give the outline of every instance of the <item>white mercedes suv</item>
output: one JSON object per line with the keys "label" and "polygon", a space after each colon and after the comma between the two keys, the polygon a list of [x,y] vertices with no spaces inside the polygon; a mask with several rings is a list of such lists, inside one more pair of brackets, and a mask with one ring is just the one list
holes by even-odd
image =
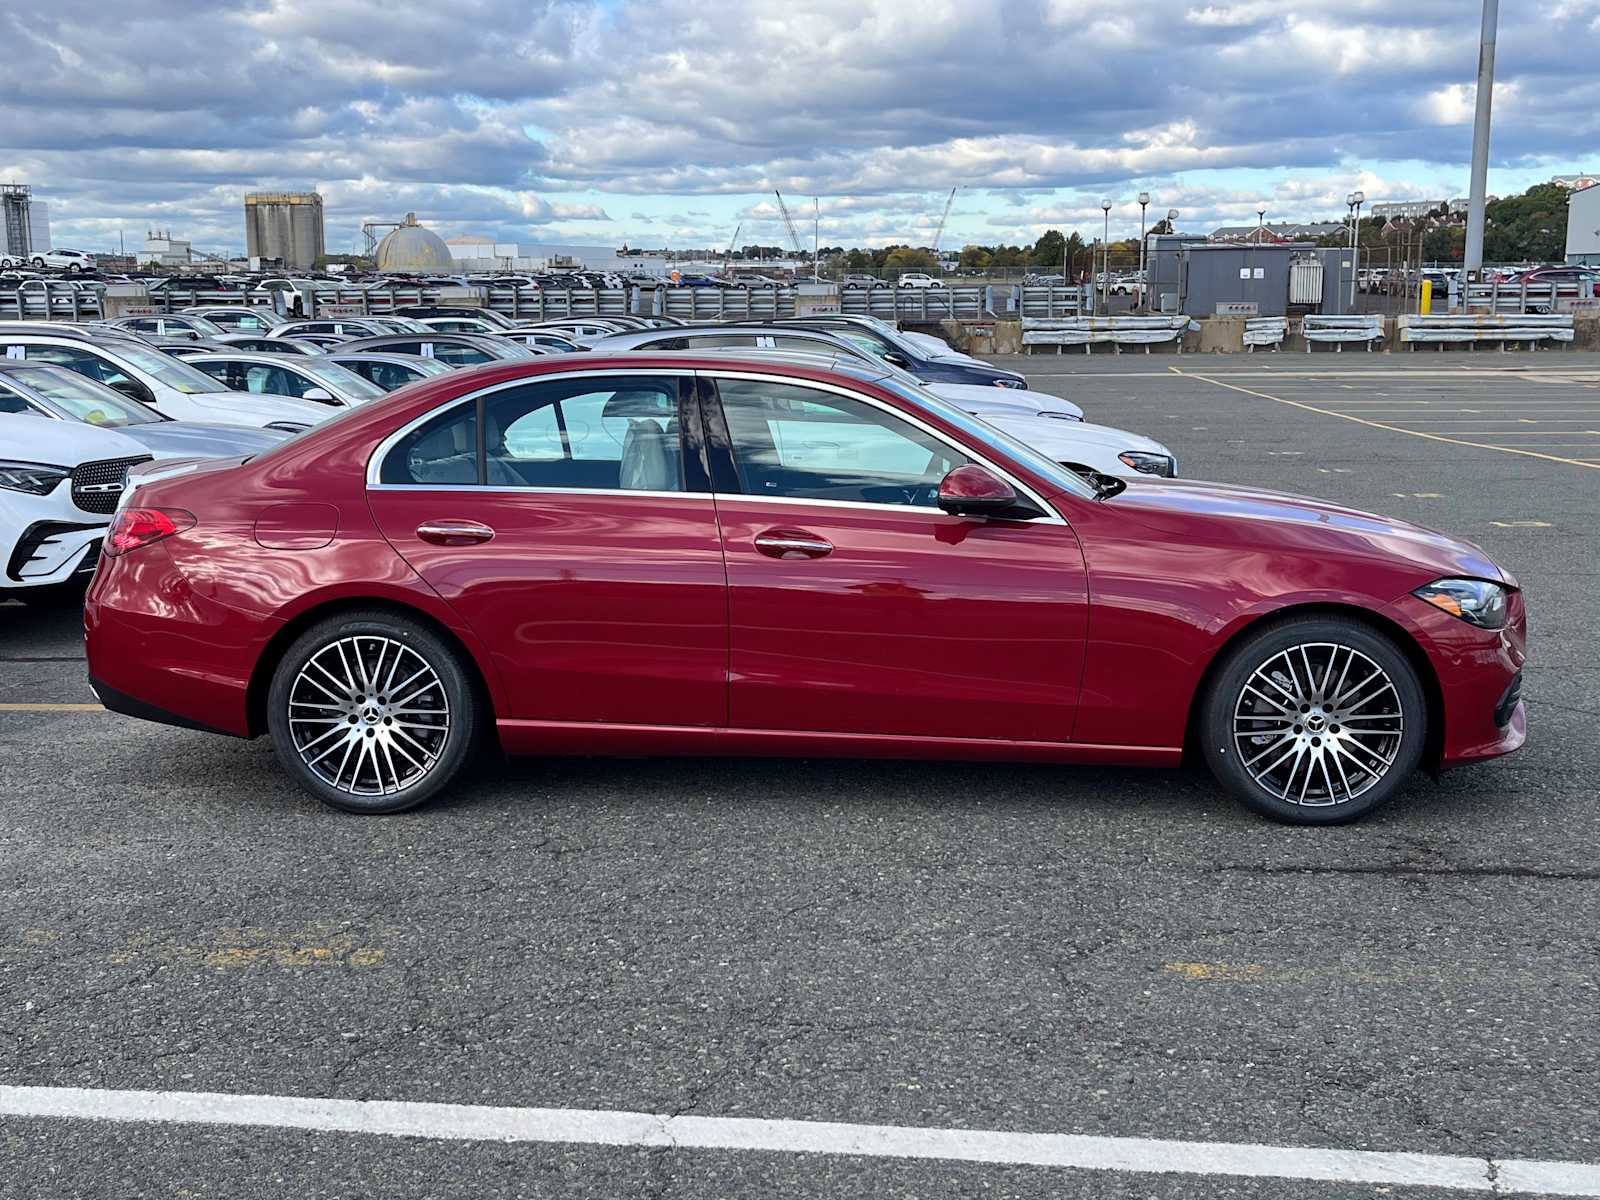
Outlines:
{"label": "white mercedes suv", "polygon": [[146,448],[121,433],[76,422],[44,420],[29,414],[0,413],[0,599],[56,600],[87,580],[97,562],[101,540],[120,499],[129,466],[152,459]]}

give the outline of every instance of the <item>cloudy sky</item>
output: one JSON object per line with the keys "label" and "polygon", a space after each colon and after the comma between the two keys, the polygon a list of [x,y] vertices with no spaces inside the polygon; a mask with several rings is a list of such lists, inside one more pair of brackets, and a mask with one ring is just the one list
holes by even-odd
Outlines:
{"label": "cloudy sky", "polygon": [[[211,249],[242,249],[244,191],[317,189],[326,198],[329,251],[356,249],[361,221],[415,213],[444,235],[481,234],[508,241],[720,247],[742,221],[741,241],[784,242],[771,189],[809,211],[818,196],[823,244],[928,243],[949,188],[960,187],[941,245],[1030,241],[1048,227],[1098,232],[1101,196],[1114,200],[1113,235],[1138,230],[1137,192],[1150,191],[1153,213],[1177,207],[1185,230],[1249,220],[1263,201],[1270,219],[1338,218],[1352,186],[1379,200],[1462,195],[1469,159],[1479,7],[1475,0],[1139,0],[308,0],[0,0],[0,180],[28,181],[49,204],[56,244],[104,251],[158,226]],[[1557,172],[1600,169],[1600,0],[1515,0],[1502,6],[1490,191],[1515,191]]]}

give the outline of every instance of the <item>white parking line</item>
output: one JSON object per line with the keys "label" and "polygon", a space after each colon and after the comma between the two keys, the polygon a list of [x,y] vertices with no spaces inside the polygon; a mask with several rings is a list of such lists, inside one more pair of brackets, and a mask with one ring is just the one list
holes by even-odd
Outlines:
{"label": "white parking line", "polygon": [[1458,1156],[1138,1138],[908,1127],[773,1119],[697,1117],[618,1111],[326,1099],[262,1095],[0,1086],[0,1116],[278,1128],[448,1140],[574,1144],[938,1160],[1143,1173],[1177,1173],[1442,1188],[1481,1192],[1524,1192],[1600,1198],[1600,1165],[1568,1161],[1503,1160]]}

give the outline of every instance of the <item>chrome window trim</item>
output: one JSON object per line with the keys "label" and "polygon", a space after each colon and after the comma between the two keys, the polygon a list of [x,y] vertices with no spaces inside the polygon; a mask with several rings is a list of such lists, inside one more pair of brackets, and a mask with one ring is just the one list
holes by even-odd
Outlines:
{"label": "chrome window trim", "polygon": [[[381,441],[369,457],[364,475],[367,488],[419,488],[423,490],[434,490],[430,485],[394,484],[381,484],[381,463],[391,449],[404,437],[421,425],[455,408],[501,391],[533,384],[578,378],[625,375],[652,375],[693,378],[697,372],[684,368],[641,368],[632,372],[614,368],[593,368],[536,375],[507,381],[467,393],[420,415]],[[437,489],[452,492],[472,488],[484,490],[530,491],[535,489],[489,487],[485,485],[445,485]],[[651,494],[642,492],[623,493],[623,489],[590,489],[608,494]],[[710,495],[706,493],[676,492],[669,495]],[[554,491],[575,491],[579,489],[547,489]]]}
{"label": "chrome window trim", "polygon": [[709,370],[678,367],[630,370],[608,367],[564,371],[511,380],[470,392],[417,416],[381,441],[368,458],[364,482],[368,491],[425,491],[445,494],[476,493],[633,496],[676,498],[693,497],[722,501],[790,505],[811,505],[882,512],[917,513],[951,517],[935,506],[834,500],[798,497],[770,497],[728,492],[670,492],[477,485],[382,484],[381,463],[393,447],[416,428],[448,411],[501,391],[535,382],[634,374],[711,379],[722,377],[776,382],[811,388],[867,403],[909,422],[971,460],[995,472],[1038,506],[1045,516],[1025,519],[1028,524],[1068,525],[1053,506],[1009,472],[903,410],[885,402],[841,386],[786,375],[744,370]]}
{"label": "chrome window trim", "polygon": [[[908,412],[878,399],[841,386],[814,380],[739,370],[698,370],[696,374],[713,382],[718,378],[732,378],[759,381],[772,381],[835,394],[874,406],[910,424],[956,451],[969,460],[985,467],[1012,485],[1017,492],[1031,501],[1046,515],[1029,519],[1029,523],[1067,524],[1065,520],[1033,489],[1022,482],[1007,470]],[[943,512],[934,505],[903,505],[848,501],[833,501],[800,497],[775,497],[753,496],[746,493],[714,493],[722,498],[753,500],[770,503],[844,504],[877,509]]]}
{"label": "chrome window trim", "polygon": [[555,495],[586,495],[616,497],[645,497],[671,499],[695,499],[710,502],[718,497],[708,492],[668,491],[591,488],[563,488],[540,486],[405,484],[368,484],[368,491],[428,492],[444,494],[469,493],[479,494],[492,493],[513,496],[532,494]]}

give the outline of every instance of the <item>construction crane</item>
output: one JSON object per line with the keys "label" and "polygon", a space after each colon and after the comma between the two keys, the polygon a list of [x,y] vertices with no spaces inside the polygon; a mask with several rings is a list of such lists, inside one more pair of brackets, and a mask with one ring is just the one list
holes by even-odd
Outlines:
{"label": "construction crane", "polygon": [[957,188],[952,187],[934,233],[931,249],[936,259],[943,229],[948,218]]}
{"label": "construction crane", "polygon": [[792,245],[797,258],[801,258],[804,254],[796,227],[789,210],[780,192],[775,190],[775,194],[780,211],[787,228]]}
{"label": "construction crane", "polygon": [[731,256],[734,250],[739,234],[742,229],[742,222],[737,224],[729,243],[725,253],[724,272],[726,274],[731,273]]}

